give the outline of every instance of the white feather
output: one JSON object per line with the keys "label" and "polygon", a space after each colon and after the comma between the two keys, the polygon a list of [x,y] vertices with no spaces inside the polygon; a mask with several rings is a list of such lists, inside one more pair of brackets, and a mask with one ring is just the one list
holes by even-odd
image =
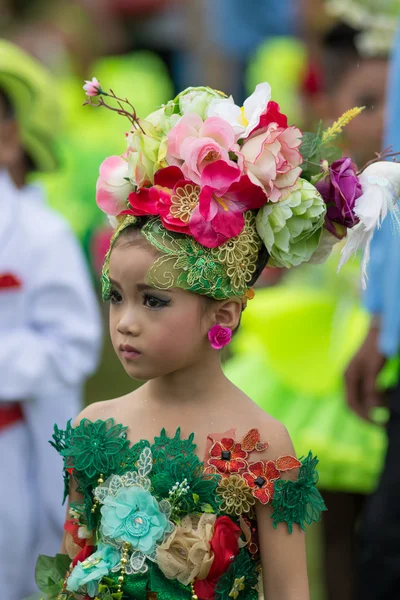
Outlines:
{"label": "white feather", "polygon": [[375,229],[380,227],[390,210],[400,232],[400,220],[396,203],[400,195],[400,164],[381,161],[367,167],[359,177],[363,193],[356,201],[354,211],[359,220],[358,224],[348,231],[345,245],[342,251],[338,270],[360,249],[364,250],[361,267],[362,286],[365,290],[367,277],[367,267],[370,256],[370,245]]}

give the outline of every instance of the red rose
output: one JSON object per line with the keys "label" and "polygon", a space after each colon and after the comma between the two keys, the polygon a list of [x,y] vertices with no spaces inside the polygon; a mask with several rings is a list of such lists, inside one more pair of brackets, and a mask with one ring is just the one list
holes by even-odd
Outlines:
{"label": "red rose", "polygon": [[215,594],[215,587],[220,577],[224,574],[239,552],[238,540],[241,534],[241,530],[227,515],[217,518],[214,527],[214,532],[213,537],[210,543],[214,556],[214,560],[207,578],[203,580],[196,580],[194,584],[195,593],[200,600],[214,600]]}

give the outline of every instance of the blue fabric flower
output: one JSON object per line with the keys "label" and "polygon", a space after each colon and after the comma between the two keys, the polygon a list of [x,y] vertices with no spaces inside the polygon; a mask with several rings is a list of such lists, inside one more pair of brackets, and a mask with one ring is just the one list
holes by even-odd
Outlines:
{"label": "blue fabric flower", "polygon": [[127,488],[121,488],[114,497],[110,495],[105,498],[101,509],[102,519],[102,531],[103,535],[112,539],[127,542],[136,550],[148,555],[154,552],[157,541],[162,540],[165,532],[169,530],[170,524],[165,514],[162,513],[156,500],[149,492],[138,486],[134,486]]}
{"label": "blue fabric flower", "polygon": [[94,597],[97,593],[99,581],[108,574],[110,570],[120,562],[120,555],[119,551],[112,547],[104,544],[99,544],[97,551],[84,561],[77,564],[69,577],[67,583],[67,589],[75,593],[81,586],[86,586],[87,592],[90,597]]}

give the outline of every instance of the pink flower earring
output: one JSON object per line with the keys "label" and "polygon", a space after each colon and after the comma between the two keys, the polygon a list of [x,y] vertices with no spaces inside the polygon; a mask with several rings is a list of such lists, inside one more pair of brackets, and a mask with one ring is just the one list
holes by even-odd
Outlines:
{"label": "pink flower earring", "polygon": [[219,350],[230,343],[232,338],[232,330],[228,327],[224,327],[217,324],[210,329],[208,333],[208,337],[211,343],[212,349]]}

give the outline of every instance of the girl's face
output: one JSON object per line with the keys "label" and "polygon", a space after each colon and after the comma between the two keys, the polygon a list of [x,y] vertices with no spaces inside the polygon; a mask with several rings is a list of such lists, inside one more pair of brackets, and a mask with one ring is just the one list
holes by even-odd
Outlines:
{"label": "girl's face", "polygon": [[204,310],[204,301],[199,295],[177,288],[163,291],[153,288],[146,283],[146,277],[156,257],[150,245],[143,242],[139,244],[117,244],[110,255],[109,272],[112,287],[110,313],[110,333],[113,346],[128,375],[137,380],[148,380],[181,370],[198,362],[210,349],[206,333],[213,324],[213,317]]}

